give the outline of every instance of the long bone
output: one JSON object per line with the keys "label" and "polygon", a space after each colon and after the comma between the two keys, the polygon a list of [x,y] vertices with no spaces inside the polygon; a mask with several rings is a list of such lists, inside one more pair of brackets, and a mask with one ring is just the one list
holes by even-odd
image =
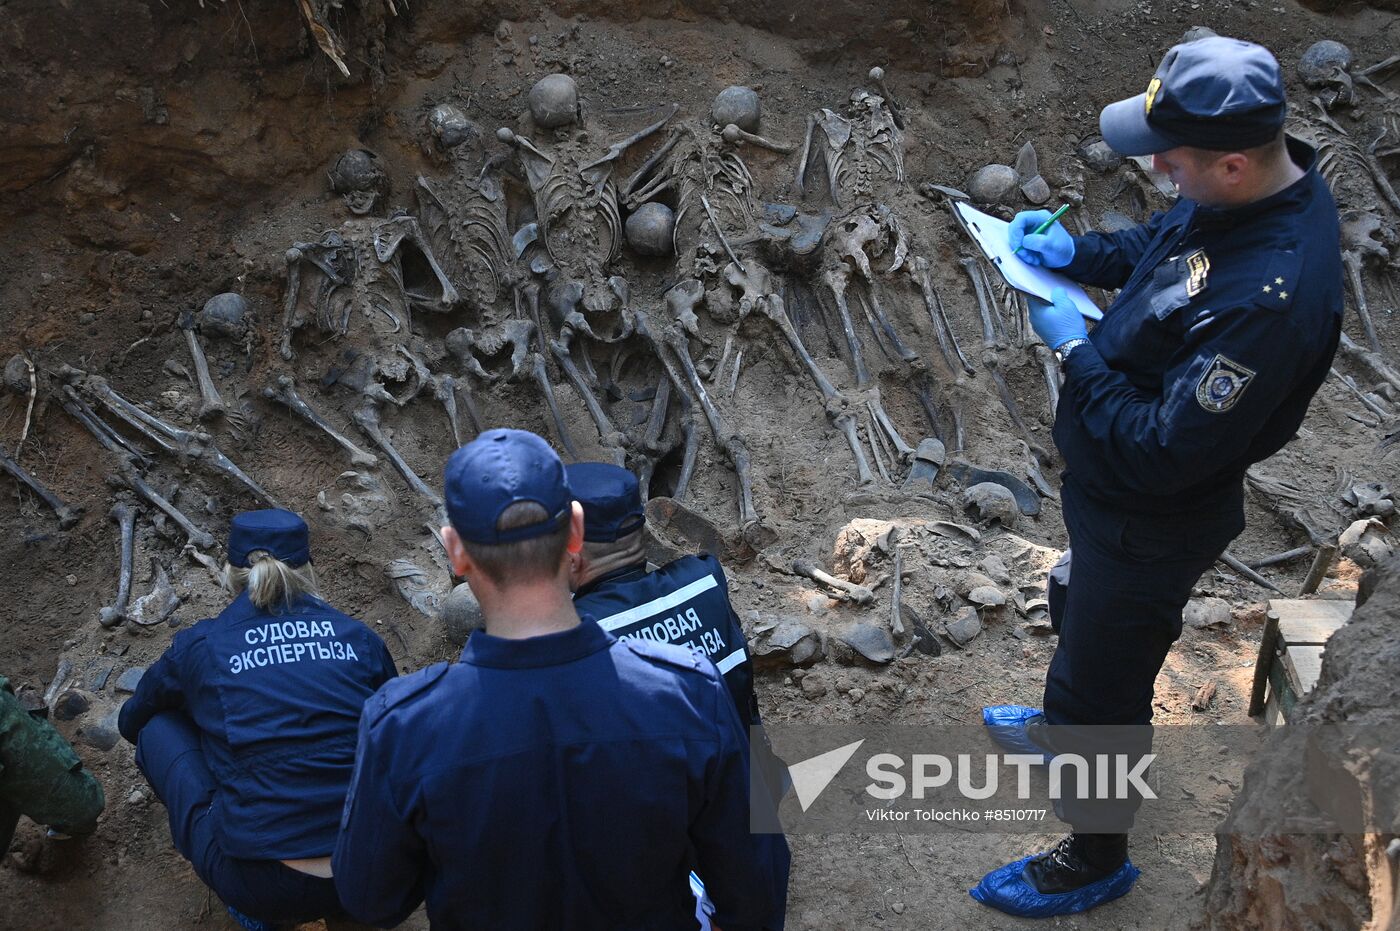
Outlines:
{"label": "long bone", "polygon": [[1383,421],[1391,419],[1391,413],[1373,396],[1362,390],[1351,377],[1340,372],[1334,366],[1329,372],[1346,387],[1347,387],[1364,407]]}
{"label": "long bone", "polygon": [[533,351],[530,355],[530,372],[543,394],[562,447],[572,460],[578,461],[580,457],[563,418],[548,375],[543,356],[539,353]]}
{"label": "long bone", "polygon": [[131,591],[134,555],[134,531],[136,514],[134,509],[119,500],[110,511],[111,518],[118,522],[120,529],[121,549],[119,586],[114,605],[101,608],[99,615],[99,622],[102,627],[109,628],[119,625],[125,618]]}
{"label": "long bone", "polygon": [[1351,287],[1358,315],[1361,321],[1368,344],[1373,352],[1381,352],[1380,343],[1367,305],[1362,278],[1362,266],[1360,254],[1354,250],[1349,250],[1342,253],[1342,260],[1348,274],[1348,281]]}
{"label": "long bone", "polygon": [[462,433],[455,395],[456,381],[449,374],[436,377],[433,381],[433,391],[435,399],[442,403],[448,418],[455,446],[459,447],[463,445]]}
{"label": "long bone", "polygon": [[882,431],[900,460],[907,463],[913,459],[916,450],[908,444],[899,432],[883,406],[880,394],[878,389],[873,389],[866,403],[870,411],[873,422]]}
{"label": "long bone", "polygon": [[795,145],[776,142],[759,135],[747,132],[743,130],[735,124],[731,123],[726,125],[722,130],[721,135],[725,142],[732,145],[742,142],[764,148],[782,154],[790,154],[797,150]]}
{"label": "long bone", "polygon": [[352,414],[352,418],[361,431],[381,450],[399,472],[411,489],[438,508],[442,507],[442,500],[408,465],[383,433],[377,406],[371,403],[365,403]]}
{"label": "long bone", "polygon": [[594,422],[603,446],[613,448],[615,457],[623,456],[624,437],[614,426],[589,386],[588,382],[574,363],[570,350],[573,332],[567,328],[561,331],[560,338],[547,340],[550,350],[555,356],[561,369],[584,401],[585,406]]}
{"label": "long bone", "polygon": [[982,324],[982,334],[984,350],[996,348],[998,344],[997,329],[994,320],[994,311],[990,304],[990,299],[977,260],[971,256],[964,255],[959,259],[959,263],[971,279]]}
{"label": "long bone", "polygon": [[905,125],[900,108],[894,99],[884,80],[885,72],[883,68],[877,66],[871,68],[868,74],[869,78],[879,91],[884,101],[890,110],[891,116],[897,128],[903,130]]}
{"label": "long bone", "polygon": [[0,447],[0,466],[12,476],[27,487],[51,509],[58,517],[60,529],[69,529],[77,523],[82,513],[82,507],[73,508],[66,504],[34,476],[17,463],[4,449]]}
{"label": "long bone", "polygon": [[1400,373],[1390,366],[1377,351],[1364,349],[1343,332],[1340,336],[1339,348],[1344,355],[1368,368],[1374,376],[1391,385],[1396,391],[1400,393]]}
{"label": "long bone", "polygon": [[990,373],[997,392],[1012,421],[1040,463],[1050,463],[1050,458],[1044,449],[1038,444],[1028,428],[1010,388],[1000,370],[994,350],[986,350],[983,355],[984,366]]}
{"label": "long bone", "polygon": [[968,375],[974,374],[975,370],[963,353],[952,330],[940,298],[931,281],[928,260],[922,257],[915,257],[906,267],[906,271],[919,287],[932,323],[945,362],[950,370],[957,369],[953,357]]}
{"label": "long bone", "polygon": [[867,430],[867,437],[872,453],[872,459],[881,478],[888,484],[892,483],[891,468],[885,464],[890,455],[877,429],[873,426]]}
{"label": "long bone", "polygon": [[301,418],[319,429],[350,454],[351,464],[358,467],[372,467],[378,465],[378,457],[366,451],[335,429],[302,398],[296,390],[294,379],[290,376],[284,374],[277,377],[274,385],[265,387],[262,393],[265,398],[279,402]]}
{"label": "long bone", "polygon": [[681,420],[683,443],[682,465],[672,496],[675,501],[684,501],[696,465],[698,450],[698,432],[695,415],[686,413]]}
{"label": "long bone", "polygon": [[844,435],[856,461],[858,473],[858,482],[863,485],[872,483],[874,478],[860,441],[856,425],[856,416],[847,409],[838,414],[833,421],[838,430]]}
{"label": "long bone", "polygon": [[147,467],[150,461],[148,456],[120,434],[111,429],[76,392],[71,385],[64,384],[61,388],[62,396],[61,403],[65,410],[89,431],[100,444],[123,459],[132,458],[143,468]]}
{"label": "long bone", "polygon": [[822,570],[813,562],[807,559],[795,559],[792,563],[792,571],[829,587],[841,593],[841,597],[860,605],[871,604],[875,599],[874,593],[868,588],[834,576]]}
{"label": "long bone", "polygon": [[637,469],[641,496],[644,501],[650,498],[649,488],[659,457],[668,451],[661,446],[672,388],[669,376],[662,372],[653,395],[651,410],[646,420],[641,439],[632,446],[638,453],[639,464]]}
{"label": "long bone", "polygon": [[197,525],[181,511],[152,488],[130,464],[124,464],[121,470],[121,481],[154,507],[163,512],[184,531],[190,544],[197,549],[212,549],[215,545],[215,540],[211,534]]}
{"label": "long bone", "polygon": [[201,401],[197,416],[199,420],[203,421],[222,416],[226,410],[226,405],[210,375],[206,358],[195,330],[194,315],[188,310],[180,315],[179,324],[193,359]]}
{"label": "long bone", "polygon": [[[122,396],[101,376],[86,374],[81,376],[79,384],[110,411],[144,436],[162,450],[180,457],[201,461],[226,477],[242,485],[270,507],[276,508],[281,506],[268,492],[230,460],[214,444],[208,434],[191,432],[176,427],[156,417]],[[78,371],[65,365],[59,372],[71,378]]]}
{"label": "long bone", "polygon": [[850,350],[858,387],[863,388],[870,384],[871,377],[863,359],[860,340],[855,330],[846,298],[846,293],[852,272],[851,267],[844,262],[839,262],[823,272],[823,279],[832,293],[836,304],[849,350]]}
{"label": "long bone", "polygon": [[1059,402],[1060,382],[1059,368],[1055,361],[1053,354],[1043,343],[1037,343],[1034,348],[1035,355],[1040,363],[1046,384],[1050,414],[1053,418],[1057,411]]}

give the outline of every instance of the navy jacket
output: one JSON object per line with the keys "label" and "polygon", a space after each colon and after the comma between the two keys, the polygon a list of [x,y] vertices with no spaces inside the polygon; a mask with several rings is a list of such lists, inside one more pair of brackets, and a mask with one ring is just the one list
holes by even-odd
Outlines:
{"label": "navy jacket", "polygon": [[694,865],[717,908],[714,921],[727,931],[761,927],[785,891],[788,863],[787,844],[765,844],[749,832],[748,743],[723,683],[712,665],[686,649],[639,639],[619,641],[588,620],[570,630],[518,641],[474,632],[456,665],[438,664],[388,684],[366,703],[355,770],[333,863],[337,890],[346,909],[358,919],[387,927],[403,920],[424,899],[434,929],[662,931],[696,927],[687,871]]}
{"label": "navy jacket", "polygon": [[1244,470],[1283,447],[1300,426],[1311,398],[1328,373],[1338,342],[1344,304],[1337,209],[1325,182],[1314,168],[1315,151],[1290,137],[1288,151],[1306,175],[1281,192],[1242,208],[1207,208],[1184,198],[1140,227],[1110,234],[1092,233],[1075,238],[1075,260],[1061,271],[1079,282],[1121,291],[1086,344],[1071,352],[1053,433],[1068,473],[1087,496],[1114,507],[1161,515],[1240,506]]}
{"label": "navy jacket", "polygon": [[254,607],[245,591],[216,618],[203,620],[176,634],[166,652],[149,668],[119,714],[119,730],[128,741],[136,743],[145,724],[160,711],[183,710],[200,729],[206,762],[221,786],[211,806],[220,839],[229,855],[245,859],[288,859],[324,856],[332,851],[352,767],[359,720],[364,701],[396,674],[393,660],[381,639],[364,625],[315,598],[300,599],[290,610],[271,615]]}
{"label": "navy jacket", "polygon": [[708,657],[722,673],[744,725],[758,725],[760,721],[753,689],[753,674],[742,627],[729,601],[726,578],[718,560],[709,554],[682,557],[648,574],[644,563],[609,573],[580,588],[575,594],[575,606],[581,615],[592,616],[602,628],[621,640],[637,638],[686,646]]}

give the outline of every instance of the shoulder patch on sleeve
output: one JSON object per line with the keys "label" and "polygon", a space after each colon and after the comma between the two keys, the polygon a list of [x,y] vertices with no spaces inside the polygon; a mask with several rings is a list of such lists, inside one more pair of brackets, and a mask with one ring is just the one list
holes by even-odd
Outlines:
{"label": "shoulder patch on sleeve", "polygon": [[689,649],[677,645],[660,643],[636,637],[630,637],[618,643],[642,658],[681,670],[695,672],[704,672],[704,666],[699,656]]}
{"label": "shoulder patch on sleeve", "polygon": [[451,664],[447,662],[439,662],[416,672],[389,680],[365,703],[364,712],[373,723],[390,709],[422,693],[446,673]]}
{"label": "shoulder patch on sleeve", "polygon": [[1201,407],[1208,412],[1221,413],[1233,408],[1257,373],[1218,353],[1203,373],[1196,387],[1196,398]]}
{"label": "shoulder patch on sleeve", "polygon": [[1254,296],[1254,303],[1259,306],[1276,309],[1285,309],[1291,306],[1300,270],[1300,255],[1296,250],[1289,249],[1276,251],[1269,259],[1265,267],[1265,274],[1257,286]]}

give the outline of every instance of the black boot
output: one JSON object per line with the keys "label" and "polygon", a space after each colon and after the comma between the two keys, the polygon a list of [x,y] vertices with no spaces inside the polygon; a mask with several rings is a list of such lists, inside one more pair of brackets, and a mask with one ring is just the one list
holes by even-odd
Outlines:
{"label": "black boot", "polygon": [[1033,858],[1024,867],[1024,876],[1041,894],[1051,895],[1073,891],[1104,879],[1118,870],[1127,859],[1127,834],[1094,834],[1074,833],[1061,840],[1054,848]]}

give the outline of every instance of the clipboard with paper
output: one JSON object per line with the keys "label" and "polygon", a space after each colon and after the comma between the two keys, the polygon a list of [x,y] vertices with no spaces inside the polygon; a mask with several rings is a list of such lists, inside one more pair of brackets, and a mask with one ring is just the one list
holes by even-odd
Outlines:
{"label": "clipboard with paper", "polygon": [[978,210],[964,202],[954,202],[953,207],[954,213],[961,225],[1011,287],[1049,302],[1055,288],[1063,288],[1082,315],[1090,320],[1101,321],[1103,313],[1078,284],[1058,272],[1023,262],[1012,250],[1009,243],[1009,223]]}

